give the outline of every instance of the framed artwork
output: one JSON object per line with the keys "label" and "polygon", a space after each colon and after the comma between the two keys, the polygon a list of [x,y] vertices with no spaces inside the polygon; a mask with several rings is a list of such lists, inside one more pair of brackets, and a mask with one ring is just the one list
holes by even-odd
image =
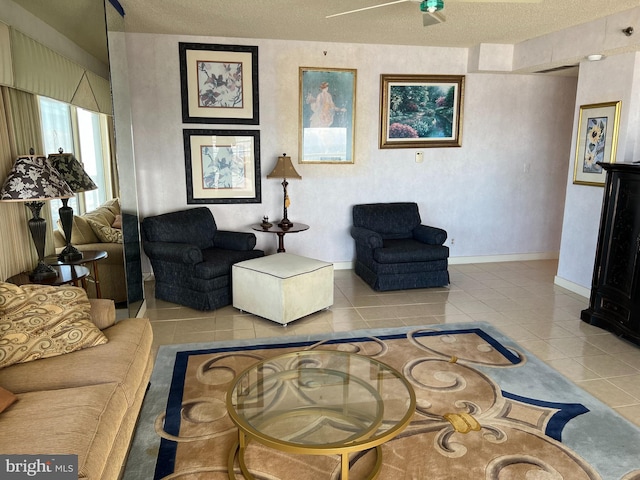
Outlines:
{"label": "framed artwork", "polygon": [[464,88],[465,77],[450,75],[392,75],[382,74],[381,79],[380,113],[381,117],[379,140],[379,148],[418,148],[441,147],[461,147]]}
{"label": "framed artwork", "polygon": [[354,146],[356,79],[356,69],[336,69],[299,67],[299,104],[299,163],[338,163],[347,164],[354,163]]}
{"label": "framed artwork", "polygon": [[578,123],[576,153],[573,184],[604,186],[606,173],[598,163],[615,163],[618,136],[621,102],[601,103],[581,106]]}
{"label": "framed artwork", "polygon": [[186,174],[187,204],[202,204],[261,203],[260,147],[259,130],[183,130]]}
{"label": "framed artwork", "polygon": [[179,49],[182,102],[182,115],[184,123],[214,123],[258,125],[259,121],[258,64],[258,46],[187,43],[179,42]]}

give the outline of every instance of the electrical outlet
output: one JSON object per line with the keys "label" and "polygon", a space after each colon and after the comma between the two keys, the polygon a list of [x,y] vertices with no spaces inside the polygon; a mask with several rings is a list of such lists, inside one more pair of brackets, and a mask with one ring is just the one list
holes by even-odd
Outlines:
{"label": "electrical outlet", "polygon": [[422,163],[424,159],[424,155],[423,152],[416,152],[415,157],[415,162],[418,163]]}
{"label": "electrical outlet", "polygon": [[451,242],[450,242],[452,246],[455,244],[455,238],[451,238]]}

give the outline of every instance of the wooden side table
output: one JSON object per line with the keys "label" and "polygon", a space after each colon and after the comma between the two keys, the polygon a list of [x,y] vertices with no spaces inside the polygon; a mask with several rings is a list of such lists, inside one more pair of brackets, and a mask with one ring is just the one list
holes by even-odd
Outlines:
{"label": "wooden side table", "polygon": [[278,248],[277,252],[280,253],[285,252],[284,243],[284,238],[285,234],[290,233],[295,233],[307,230],[310,228],[309,226],[301,223],[294,223],[292,227],[284,229],[275,224],[268,228],[264,228],[261,224],[255,224],[251,225],[252,230],[261,232],[274,233],[278,236]]}
{"label": "wooden side table", "polygon": [[84,282],[86,278],[90,273],[88,268],[82,266],[62,265],[55,265],[51,267],[58,272],[57,277],[50,278],[37,281],[32,281],[29,277],[29,272],[23,272],[7,279],[6,281],[19,286],[27,284],[35,284],[57,286],[68,284],[72,284],[75,286],[80,286],[80,282],[82,282],[82,286],[85,287]]}
{"label": "wooden side table", "polygon": [[[91,264],[92,275],[88,275],[88,278],[92,279],[95,285],[97,298],[102,298],[99,275],[98,261],[108,257],[108,253],[105,251],[97,251],[90,250],[82,252],[83,256],[82,258],[74,260],[60,260],[57,255],[51,255],[44,258],[45,262],[50,265],[80,265]],[[86,280],[83,279],[83,284],[86,290]]]}

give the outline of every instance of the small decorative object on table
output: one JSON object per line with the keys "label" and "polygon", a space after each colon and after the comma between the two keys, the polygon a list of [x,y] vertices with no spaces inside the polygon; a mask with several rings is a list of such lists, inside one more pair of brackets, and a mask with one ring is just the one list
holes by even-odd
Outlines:
{"label": "small decorative object on table", "polygon": [[273,226],[273,224],[269,222],[268,216],[265,215],[260,225],[261,225],[262,228],[267,229],[268,229]]}

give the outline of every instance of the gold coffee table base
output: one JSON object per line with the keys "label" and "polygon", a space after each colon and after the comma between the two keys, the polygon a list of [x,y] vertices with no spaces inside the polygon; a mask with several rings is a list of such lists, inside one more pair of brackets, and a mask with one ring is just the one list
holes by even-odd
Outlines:
{"label": "gold coffee table base", "polygon": [[[244,460],[244,453],[248,442],[242,432],[239,433],[240,440],[233,445],[228,456],[228,475],[230,480],[236,480],[235,471],[235,460],[237,456],[240,469],[246,480],[255,480],[255,478],[250,472]],[[382,464],[382,454],[381,445],[375,447],[376,453],[376,462],[369,476],[363,480],[375,480],[378,476],[380,472]],[[348,480],[349,476],[349,452],[344,452],[340,454],[341,456],[341,480]],[[319,452],[316,454],[326,455],[326,452]],[[243,447],[240,446],[243,442]]]}
{"label": "gold coffee table base", "polygon": [[376,461],[366,480],[373,480],[379,476],[382,465],[382,445],[393,438],[408,425],[415,411],[416,398],[412,387],[404,376],[389,366],[373,358],[336,350],[308,350],[288,353],[258,362],[236,376],[227,393],[227,411],[232,421],[238,428],[238,438],[228,455],[228,477],[234,480],[236,459],[244,477],[249,480],[255,479],[246,465],[245,454],[249,442],[254,441],[266,447],[289,454],[320,455],[341,455],[341,480],[349,480],[349,454],[376,449]]}

